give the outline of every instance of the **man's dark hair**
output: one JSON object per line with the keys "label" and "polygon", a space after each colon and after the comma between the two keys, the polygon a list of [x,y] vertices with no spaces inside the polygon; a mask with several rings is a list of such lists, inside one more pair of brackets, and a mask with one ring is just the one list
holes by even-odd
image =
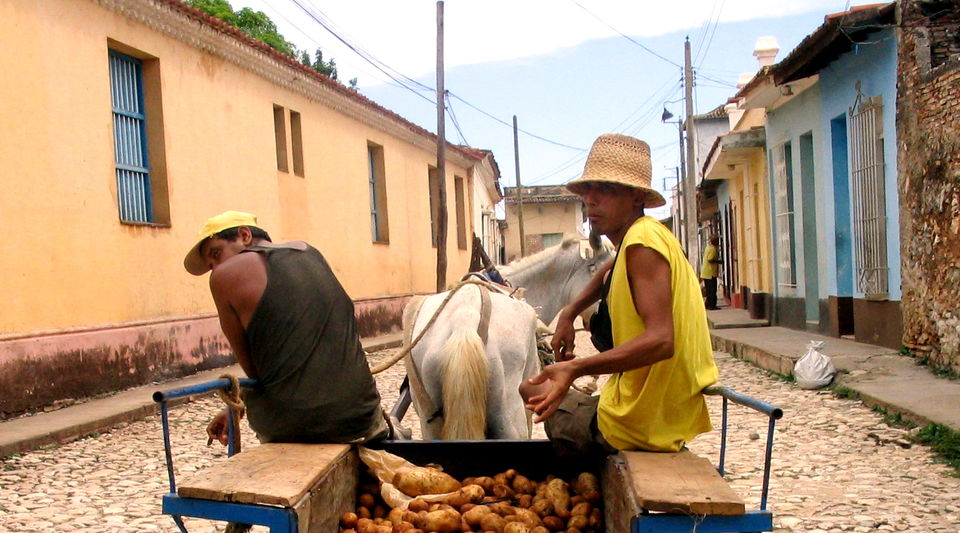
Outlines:
{"label": "man's dark hair", "polygon": [[[233,241],[237,239],[239,235],[239,227],[233,227],[221,231],[213,235],[212,237],[228,241]],[[244,226],[250,230],[254,239],[262,239],[272,243],[272,241],[267,232],[255,226]]]}

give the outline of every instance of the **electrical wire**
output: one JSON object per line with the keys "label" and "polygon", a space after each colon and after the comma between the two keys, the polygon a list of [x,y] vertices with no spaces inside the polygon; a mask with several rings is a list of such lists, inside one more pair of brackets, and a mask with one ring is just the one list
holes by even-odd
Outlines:
{"label": "electrical wire", "polygon": [[452,105],[449,99],[448,92],[445,96],[445,107],[449,112],[450,117],[453,124],[463,145],[470,146],[465,137],[458,121]]}
{"label": "electrical wire", "polygon": [[[477,107],[451,91],[448,91],[448,95],[459,100],[467,106],[496,121],[513,129],[513,125]],[[518,127],[518,131],[523,133],[529,136],[548,143],[565,148],[582,152],[586,152],[586,148],[572,146],[548,139],[532,133]]]}
{"label": "electrical wire", "polygon": [[676,67],[682,68],[682,66],[675,62],[663,56],[646,46],[625,34],[595,14],[575,0],[569,0],[574,4],[593,17],[632,43],[654,56]]}

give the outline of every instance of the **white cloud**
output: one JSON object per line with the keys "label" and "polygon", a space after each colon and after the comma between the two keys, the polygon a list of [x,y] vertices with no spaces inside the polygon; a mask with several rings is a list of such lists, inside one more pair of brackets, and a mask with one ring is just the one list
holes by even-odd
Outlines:
{"label": "white cloud", "polygon": [[[841,0],[679,0],[665,2],[613,0],[447,0],[444,4],[445,68],[545,54],[590,40],[616,36],[618,31],[636,38],[650,37],[687,29],[693,34],[719,13],[721,22],[741,21],[818,11],[826,13],[842,10],[845,2]],[[436,63],[436,2],[429,0],[406,0],[340,1],[296,0],[315,14],[334,23],[337,32],[360,45],[378,59],[411,78],[434,72]],[[246,6],[263,11],[275,21],[283,34],[301,47],[311,50],[319,44],[344,70],[364,72],[361,81],[372,82],[370,74],[383,81],[384,76],[358,58],[290,0],[234,0],[234,8]]]}

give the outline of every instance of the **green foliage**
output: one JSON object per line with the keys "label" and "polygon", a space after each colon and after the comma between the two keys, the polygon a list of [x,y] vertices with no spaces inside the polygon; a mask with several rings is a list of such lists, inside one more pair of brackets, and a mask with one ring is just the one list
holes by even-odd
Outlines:
{"label": "green foliage", "polygon": [[836,397],[844,399],[859,400],[860,398],[859,394],[855,391],[847,387],[839,385],[833,385],[833,393]]}
{"label": "green foliage", "polygon": [[335,61],[332,57],[328,63],[323,60],[323,55],[322,50],[318,48],[315,53],[315,59],[311,66],[313,69],[325,74],[336,80],[337,78],[337,70]]}
{"label": "green foliage", "polygon": [[[261,11],[255,11],[247,6],[235,12],[228,0],[186,0],[188,4],[224,21],[240,30],[249,36],[263,42],[297,60],[303,64],[336,80],[338,78],[335,60],[324,61],[321,49],[317,49],[315,59],[311,59],[309,52],[300,50],[277,31],[277,27],[269,17]],[[350,81],[350,88],[356,90],[356,77]]]}
{"label": "green foliage", "polygon": [[953,476],[960,477],[960,432],[954,431],[948,427],[938,424],[929,424],[920,430],[913,438],[917,442],[930,446],[933,451],[948,465],[955,470]]}

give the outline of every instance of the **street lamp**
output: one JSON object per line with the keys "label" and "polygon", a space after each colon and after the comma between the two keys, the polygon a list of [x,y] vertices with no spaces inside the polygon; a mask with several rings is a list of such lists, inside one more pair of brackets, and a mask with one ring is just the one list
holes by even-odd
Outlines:
{"label": "street lamp", "polygon": [[681,200],[679,211],[680,217],[677,227],[679,227],[681,232],[681,239],[684,244],[684,249],[689,251],[689,237],[686,228],[686,219],[687,215],[685,207],[685,201],[683,201],[686,187],[686,171],[683,128],[683,123],[679,118],[676,120],[669,120],[675,116],[664,106],[661,118],[662,123],[673,123],[677,124],[678,130],[680,158],[680,174],[679,189]]}

